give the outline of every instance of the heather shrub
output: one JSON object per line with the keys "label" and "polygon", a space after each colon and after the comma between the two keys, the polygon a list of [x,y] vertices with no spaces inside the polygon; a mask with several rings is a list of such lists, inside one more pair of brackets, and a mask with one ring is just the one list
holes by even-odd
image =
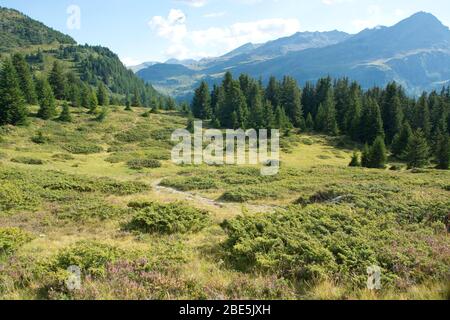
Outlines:
{"label": "heather shrub", "polygon": [[151,159],[134,159],[129,161],[128,160],[127,164],[130,169],[138,170],[146,168],[160,168],[162,165],[160,161],[159,160]]}
{"label": "heather shrub", "polygon": [[6,228],[0,227],[0,258],[3,256],[12,254],[23,245],[32,240],[32,236],[28,233],[18,228]]}
{"label": "heather shrub", "polygon": [[206,211],[187,206],[178,202],[168,204],[148,203],[139,204],[133,203],[130,206],[137,209],[127,227],[130,230],[139,231],[145,233],[158,233],[165,234],[198,232],[203,229],[210,221],[209,213]]}

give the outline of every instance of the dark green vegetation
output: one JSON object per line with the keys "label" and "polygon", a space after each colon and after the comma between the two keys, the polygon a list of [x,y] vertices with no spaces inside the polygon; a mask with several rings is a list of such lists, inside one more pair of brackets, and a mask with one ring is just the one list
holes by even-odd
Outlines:
{"label": "dark green vegetation", "polygon": [[[23,101],[32,104],[41,104],[41,110],[38,115],[45,119],[56,116],[53,111],[55,103],[54,99],[71,101],[72,106],[77,107],[81,106],[89,109],[93,112],[98,106],[125,104],[125,98],[132,96],[134,107],[143,106],[161,108],[167,108],[173,104],[172,100],[158,94],[151,86],[146,84],[123,66],[116,54],[112,53],[109,49],[97,46],[77,45],[73,39],[49,28],[41,23],[31,19],[17,11],[0,7],[0,57],[5,59],[12,56],[16,75],[11,69],[7,62],[3,67],[4,83],[9,83],[9,88],[1,88],[8,91],[11,102],[4,101],[0,104],[16,111],[7,116],[2,115],[0,119],[1,123],[20,123],[25,115]],[[17,85],[21,89],[21,93],[17,93]],[[33,80],[33,74],[37,79]],[[49,88],[53,89],[51,94]]]}
{"label": "dark green vegetation", "polygon": [[439,92],[423,93],[417,100],[406,95],[404,89],[394,82],[388,84],[386,88],[376,87],[366,91],[362,90],[360,85],[345,78],[332,81],[330,77],[321,79],[315,85],[308,83],[302,90],[293,78],[286,76],[280,84],[273,76],[266,87],[247,75],[241,75],[238,80],[233,79],[231,73],[226,73],[222,84],[213,88],[211,92],[204,81],[196,91],[192,103],[192,110],[195,117],[211,121],[211,125],[226,128],[280,129],[287,136],[293,127],[302,132],[307,131],[326,134],[332,136],[345,135],[356,142],[367,145],[363,153],[362,165],[371,168],[384,168],[387,161],[387,145],[398,160],[406,160],[409,166],[421,168],[429,165],[431,160],[439,168],[448,170],[450,122],[450,87],[445,87]]}
{"label": "dark green vegetation", "polygon": [[189,207],[180,203],[174,203],[166,205],[155,203],[130,203],[129,207],[133,208],[136,212],[133,216],[128,226],[129,230],[135,230],[147,233],[156,233],[167,234],[180,233],[197,232],[203,229],[209,221],[209,216],[208,212]]}

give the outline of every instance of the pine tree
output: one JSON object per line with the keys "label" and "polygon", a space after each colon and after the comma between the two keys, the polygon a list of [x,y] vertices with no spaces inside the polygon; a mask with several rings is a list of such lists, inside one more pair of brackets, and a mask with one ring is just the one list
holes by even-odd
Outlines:
{"label": "pine tree", "polygon": [[421,129],[422,133],[428,138],[430,138],[431,132],[431,125],[430,112],[428,102],[427,94],[424,92],[417,102],[414,109],[414,127],[417,131],[417,129]]}
{"label": "pine tree", "polygon": [[91,93],[89,85],[83,83],[81,90],[80,97],[81,106],[84,108],[89,109],[90,105],[90,99]]}
{"label": "pine tree", "polygon": [[369,96],[365,100],[364,107],[361,119],[360,126],[361,141],[363,142],[372,143],[379,136],[384,136],[383,123],[379,106],[375,99]]}
{"label": "pine tree", "polygon": [[370,162],[369,167],[372,168],[378,168],[382,169],[386,167],[387,157],[387,153],[385,144],[384,139],[384,137],[380,136],[375,139],[374,143],[370,149]]}
{"label": "pine tree", "polygon": [[269,130],[273,129],[275,125],[275,116],[273,111],[273,107],[270,102],[269,100],[266,100],[263,107],[263,114],[262,121],[263,119],[263,124],[262,128]]}
{"label": "pine tree", "polygon": [[406,121],[403,125],[403,126],[401,130],[394,138],[391,147],[392,155],[401,160],[404,157],[406,148],[410,141],[412,137],[413,133],[411,128],[408,122]]}
{"label": "pine tree", "polygon": [[39,80],[41,81],[40,87],[42,91],[39,95],[41,97],[39,102],[40,106],[37,116],[42,119],[47,120],[53,118],[56,114],[56,103],[54,95],[52,88],[49,83],[45,77]]}
{"label": "pine tree", "polygon": [[136,89],[135,88],[131,103],[132,107],[141,107],[142,105],[141,98],[138,90]]}
{"label": "pine tree", "polygon": [[61,113],[58,119],[59,121],[64,122],[72,122],[72,119],[69,106],[67,102],[64,102],[63,104]]}
{"label": "pine tree", "polygon": [[97,109],[98,103],[96,92],[91,89],[89,89],[90,93],[89,91],[89,113],[91,114],[95,114],[97,113]]}
{"label": "pine tree", "polygon": [[167,110],[173,111],[176,110],[177,106],[177,105],[174,99],[170,97],[168,98],[167,99]]}
{"label": "pine tree", "polygon": [[97,88],[97,97],[98,105],[103,106],[108,106],[109,104],[109,95],[106,86],[102,83],[104,82],[99,82],[99,84]]}
{"label": "pine tree", "polygon": [[66,80],[63,69],[60,63],[61,62],[55,61],[54,63],[51,71],[48,78],[48,81],[56,98],[61,100],[65,99],[65,92]]}
{"label": "pine tree", "polygon": [[28,113],[22,91],[20,90],[19,81],[14,67],[10,59],[6,59],[2,66],[0,74],[0,125],[10,124],[15,125],[22,125],[27,123],[27,119]]}
{"label": "pine tree", "polygon": [[353,153],[351,161],[349,165],[351,167],[361,167],[361,163],[360,159],[359,154],[357,151],[353,151],[355,152]]}
{"label": "pine tree", "polygon": [[450,139],[448,134],[444,132],[440,132],[437,139],[435,156],[438,164],[437,167],[439,169],[447,170],[449,169],[450,159]]}
{"label": "pine tree", "polygon": [[399,88],[395,82],[391,82],[386,88],[383,104],[382,115],[385,133],[386,137],[386,141],[390,144],[396,134],[400,132],[402,126],[403,116],[401,104],[401,101],[399,97]]}
{"label": "pine tree", "polygon": [[364,146],[362,153],[361,160],[361,164],[362,166],[367,168],[370,167],[370,166],[372,162],[371,157],[370,159],[371,153],[368,145],[367,142]]}
{"label": "pine tree", "polygon": [[267,128],[266,124],[264,120],[264,113],[263,98],[262,94],[261,89],[257,84],[253,84],[249,90],[249,99],[250,119],[249,124],[252,128],[257,130],[263,128]]}
{"label": "pine tree", "polygon": [[334,99],[334,95],[332,89],[328,89],[325,100],[323,106],[324,107],[325,119],[323,126],[323,128],[324,132],[330,135],[336,136],[339,132],[338,126],[336,118],[336,107]]}
{"label": "pine tree", "polygon": [[303,115],[303,111],[301,103],[301,92],[296,80],[290,77],[285,77],[283,81],[281,92],[282,92],[281,99],[281,104],[294,127],[300,128]]}
{"label": "pine tree", "polygon": [[314,130],[314,126],[315,126],[313,118],[311,114],[312,113],[308,113],[306,120],[305,126],[307,131],[310,132],[313,130]]}
{"label": "pine tree", "polygon": [[344,126],[346,133],[348,133],[353,140],[358,140],[360,133],[359,131],[360,127],[362,108],[361,88],[356,83],[352,83],[350,90],[349,97],[349,106],[347,107],[347,111],[344,117]]}
{"label": "pine tree", "polygon": [[269,81],[268,85],[265,91],[265,99],[269,101],[273,107],[277,107],[277,106],[281,105],[281,92],[280,85],[276,79],[276,78],[272,76]]}
{"label": "pine tree", "polygon": [[14,54],[12,60],[19,79],[19,84],[25,99],[27,103],[33,105],[37,104],[37,97],[36,93],[35,86],[30,68],[24,57],[20,54]]}
{"label": "pine tree", "polygon": [[315,129],[317,132],[321,132],[325,129],[326,117],[325,109],[323,105],[321,104],[320,104],[317,111],[315,122]]}
{"label": "pine tree", "polygon": [[429,164],[429,149],[425,135],[421,129],[420,129],[414,133],[408,144],[405,152],[406,156],[406,160],[409,168],[422,168]]}
{"label": "pine tree", "polygon": [[209,90],[208,84],[204,81],[202,81],[198,89],[195,90],[194,97],[192,101],[192,106],[191,106],[193,114],[196,118],[205,120],[212,118],[211,100],[211,96]]}

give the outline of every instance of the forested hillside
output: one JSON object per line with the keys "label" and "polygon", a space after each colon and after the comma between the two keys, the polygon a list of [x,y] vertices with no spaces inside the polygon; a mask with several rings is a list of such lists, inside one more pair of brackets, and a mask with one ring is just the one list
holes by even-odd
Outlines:
{"label": "forested hillside", "polygon": [[32,19],[15,10],[0,7],[0,52],[4,52],[15,49],[19,47],[26,47],[35,45],[54,44],[67,44],[74,45],[75,41],[70,37],[52,29],[39,22]]}
{"label": "forested hillside", "polygon": [[16,53],[22,54],[31,68],[32,77],[48,76],[53,69],[57,68],[61,77],[57,80],[62,82],[60,86],[66,91],[64,95],[60,92],[56,94],[57,98],[71,100],[74,105],[79,105],[82,93],[93,89],[103,84],[112,103],[124,105],[127,98],[132,105],[139,106],[156,107],[163,108],[167,103],[167,98],[158,94],[151,85],[146,84],[123,65],[118,56],[106,48],[98,46],[79,45],[70,37],[54,30],[12,9],[0,8],[0,57],[7,58]]}

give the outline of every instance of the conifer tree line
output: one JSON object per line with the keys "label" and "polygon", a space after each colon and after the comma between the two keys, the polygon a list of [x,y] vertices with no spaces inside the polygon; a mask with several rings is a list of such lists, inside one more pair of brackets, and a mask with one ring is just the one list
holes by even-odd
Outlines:
{"label": "conifer tree line", "polygon": [[410,167],[424,167],[433,159],[438,168],[449,169],[450,101],[450,87],[445,87],[440,91],[425,92],[418,98],[408,96],[400,85],[394,82],[389,83],[385,88],[375,87],[364,91],[359,84],[346,78],[333,80],[329,77],[322,78],[315,83],[308,82],[301,88],[293,78],[287,76],[280,82],[274,77],[270,78],[267,85],[244,74],[235,80],[228,71],[220,85],[214,85],[211,89],[204,80],[196,90],[191,105],[191,110],[194,117],[205,120],[210,120],[212,126],[219,128],[247,129],[276,128],[287,134],[293,128],[303,132],[313,132],[326,134],[331,136],[344,135],[365,146],[362,151],[362,160],[357,153],[351,164],[375,168],[383,168],[387,160],[388,149],[395,159],[406,161]]}
{"label": "conifer tree line", "polygon": [[[58,101],[69,102],[72,107],[85,108],[92,114],[97,114],[99,106],[122,105],[129,103],[134,107],[151,107],[156,111],[160,109],[176,110],[177,106],[175,100],[171,98],[153,94],[146,95],[137,87],[123,98],[119,95],[113,93],[109,87],[102,81],[98,81],[96,87],[84,81],[69,68],[65,68],[60,60],[55,60],[51,66],[51,70],[46,75],[44,72],[34,73],[32,67],[23,55],[15,54],[10,58],[6,58],[1,61],[0,70],[0,125],[19,125],[27,123],[28,113],[27,105],[39,105],[38,117],[46,120],[56,117]],[[64,113],[59,118],[66,122],[71,120],[69,104],[62,103]]]}

